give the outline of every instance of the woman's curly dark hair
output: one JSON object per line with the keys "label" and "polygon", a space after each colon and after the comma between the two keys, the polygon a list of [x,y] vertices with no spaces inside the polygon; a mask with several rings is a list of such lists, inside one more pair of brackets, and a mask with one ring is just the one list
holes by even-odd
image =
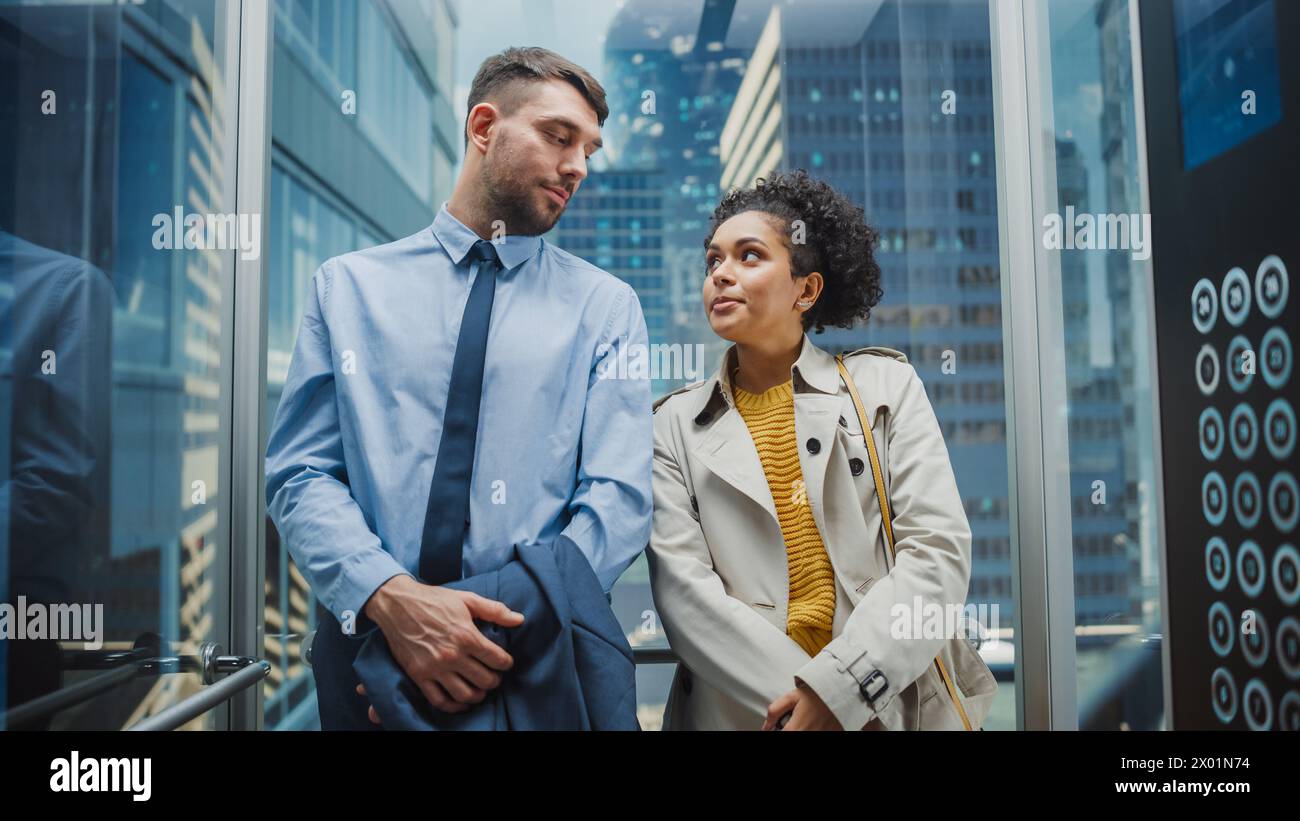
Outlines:
{"label": "woman's curly dark hair", "polygon": [[[812,178],[802,169],[758,179],[754,187],[734,190],[726,194],[713,212],[708,236],[704,243],[706,250],[720,225],[736,214],[754,210],[773,217],[790,253],[792,277],[800,277],[819,270],[824,280],[824,290],[814,306],[803,314],[804,329],[821,333],[826,326],[849,328],[859,319],[865,321],[883,296],[880,268],[874,254],[879,238],[879,232],[865,223],[865,211],[825,182]],[[794,220],[802,220],[804,243],[793,243]]]}

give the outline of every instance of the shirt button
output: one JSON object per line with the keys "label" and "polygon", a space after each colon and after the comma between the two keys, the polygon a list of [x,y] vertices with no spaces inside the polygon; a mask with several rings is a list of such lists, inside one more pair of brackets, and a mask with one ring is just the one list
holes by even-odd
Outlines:
{"label": "shirt button", "polygon": [[808,452],[815,455],[819,453],[820,449],[820,442],[815,438],[811,438],[807,441],[806,445]]}
{"label": "shirt button", "polygon": [[839,426],[847,428],[847,423],[843,415],[841,415],[838,420]]}
{"label": "shirt button", "polygon": [[860,476],[864,471],[864,464],[860,458],[855,457],[849,460],[850,469],[853,476]]}

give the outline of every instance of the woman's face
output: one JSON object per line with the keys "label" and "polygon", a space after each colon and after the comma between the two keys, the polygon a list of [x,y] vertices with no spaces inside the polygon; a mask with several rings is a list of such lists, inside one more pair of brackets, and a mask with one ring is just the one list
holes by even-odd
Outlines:
{"label": "woman's face", "polygon": [[[771,342],[802,334],[801,311],[796,302],[809,299],[806,292],[811,284],[814,292],[819,290],[820,275],[795,278],[791,276],[790,255],[774,218],[761,212],[747,211],[733,216],[719,226],[706,252],[706,275],[702,290],[703,306],[712,329],[718,336],[736,343]],[[816,277],[817,283],[805,282],[811,277]]]}

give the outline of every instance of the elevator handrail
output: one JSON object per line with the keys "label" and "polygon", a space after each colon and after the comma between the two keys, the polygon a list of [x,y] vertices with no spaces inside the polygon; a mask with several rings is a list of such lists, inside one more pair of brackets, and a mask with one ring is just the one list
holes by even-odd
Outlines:
{"label": "elevator handrail", "polygon": [[269,662],[261,659],[247,659],[248,663],[238,671],[215,683],[208,685],[198,692],[154,715],[146,718],[128,728],[129,731],[170,731],[179,727],[210,710],[251,686],[256,685],[272,671]]}

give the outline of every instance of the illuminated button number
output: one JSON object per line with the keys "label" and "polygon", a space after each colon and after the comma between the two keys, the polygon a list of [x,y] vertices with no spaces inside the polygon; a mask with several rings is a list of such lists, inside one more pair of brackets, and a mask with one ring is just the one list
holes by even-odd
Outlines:
{"label": "illuminated button number", "polygon": [[1250,614],[1252,629],[1248,632],[1244,629],[1247,623],[1244,617],[1242,623],[1242,652],[1248,662],[1252,667],[1259,668],[1263,666],[1267,660],[1269,648],[1269,628],[1262,614],[1257,610],[1248,610],[1242,615]]}
{"label": "illuminated button number", "polygon": [[1258,425],[1256,416],[1251,406],[1243,402],[1236,407],[1231,413],[1229,423],[1232,434],[1231,439],[1233,452],[1241,461],[1247,461],[1252,457],[1257,446],[1258,438]]}
{"label": "illuminated button number", "polygon": [[1279,650],[1279,663],[1288,678],[1294,680],[1300,678],[1300,623],[1292,616],[1287,616],[1280,624],[1277,635],[1277,639]]}
{"label": "illuminated button number", "polygon": [[1231,675],[1226,668],[1221,667],[1216,669],[1212,675],[1211,683],[1213,708],[1220,721],[1225,724],[1230,724],[1236,714],[1237,702],[1236,687]]}
{"label": "illuminated button number", "polygon": [[1289,403],[1283,398],[1277,398],[1272,401],[1266,410],[1264,422],[1265,441],[1268,449],[1275,459],[1284,460],[1290,458],[1295,446],[1296,420],[1294,411]]}
{"label": "illuminated button number", "polygon": [[1200,449],[1204,457],[1209,461],[1213,461],[1218,458],[1222,450],[1223,422],[1222,417],[1214,407],[1208,407],[1203,410],[1199,419],[1200,441]]}
{"label": "illuminated button number", "polygon": [[1284,730],[1293,732],[1300,731],[1300,694],[1292,691],[1283,698],[1279,711],[1279,725]]}
{"label": "illuminated button number", "polygon": [[1229,306],[1234,312],[1239,311],[1243,308],[1244,294],[1244,289],[1239,283],[1233,283],[1229,285],[1228,298],[1228,302]]}
{"label": "illuminated button number", "polygon": [[1227,378],[1232,389],[1238,393],[1244,393],[1248,388],[1253,380],[1255,371],[1254,367],[1247,369],[1246,360],[1248,356],[1253,358],[1255,354],[1249,341],[1243,336],[1238,336],[1233,338],[1229,344],[1226,355],[1228,366]]}
{"label": "illuminated button number", "polygon": [[1221,602],[1216,602],[1210,607],[1209,620],[1210,637],[1212,648],[1219,656],[1226,657],[1231,653],[1234,642],[1233,620],[1231,614],[1226,605]]}
{"label": "illuminated button number", "polygon": [[1290,533],[1297,525],[1297,481],[1290,472],[1283,471],[1274,475],[1270,482],[1268,492],[1269,512],[1274,525],[1279,531]]}
{"label": "illuminated button number", "polygon": [[1280,257],[1271,254],[1263,260],[1257,270],[1255,283],[1256,295],[1260,310],[1267,318],[1274,319],[1281,314],[1287,300],[1289,285],[1287,271]]}
{"label": "illuminated button number", "polygon": [[1272,576],[1278,598],[1289,607],[1295,606],[1300,600],[1300,587],[1297,583],[1300,578],[1300,555],[1292,544],[1282,544],[1274,554],[1272,570]]}
{"label": "illuminated button number", "polygon": [[1221,525],[1226,515],[1227,504],[1225,483],[1219,472],[1211,472],[1205,477],[1202,488],[1203,500],[1203,509],[1208,522],[1214,526]]}
{"label": "illuminated button number", "polygon": [[1262,693],[1259,689],[1252,689],[1248,696],[1248,708],[1255,724],[1263,724],[1268,712],[1268,705]]}
{"label": "illuminated button number", "polygon": [[1272,707],[1266,687],[1260,679],[1254,679],[1248,683],[1244,691],[1243,698],[1245,713],[1248,724],[1252,730],[1265,731],[1269,729],[1272,721]]}
{"label": "illuminated button number", "polygon": [[1230,562],[1227,545],[1221,537],[1214,536],[1207,543],[1206,551],[1207,571],[1207,578],[1212,587],[1217,591],[1223,591],[1227,586],[1229,579]]}
{"label": "illuminated button number", "polygon": [[1229,271],[1224,280],[1222,287],[1223,306],[1224,316],[1231,325],[1239,327],[1245,319],[1250,307],[1251,290],[1249,281],[1244,271],[1238,266]]}
{"label": "illuminated button number", "polygon": [[1264,572],[1266,568],[1263,553],[1258,543],[1253,540],[1246,540],[1241,546],[1237,556],[1237,573],[1241,581],[1241,585],[1245,593],[1252,598],[1256,597],[1262,592],[1264,585]]}
{"label": "illuminated button number", "polygon": [[1212,283],[1204,278],[1197,282],[1193,290],[1192,298],[1193,308],[1193,322],[1198,331],[1203,334],[1208,333],[1213,326],[1217,317],[1217,293]]}
{"label": "illuminated button number", "polygon": [[1291,370],[1291,346],[1289,338],[1281,328],[1275,326],[1265,333],[1260,346],[1262,353],[1262,375],[1266,383],[1275,390],[1281,389],[1288,381]]}
{"label": "illuminated button number", "polygon": [[1258,481],[1252,472],[1244,472],[1238,476],[1234,483],[1233,494],[1236,510],[1237,520],[1242,527],[1247,529],[1255,527],[1259,520],[1261,513],[1260,499],[1261,493]]}
{"label": "illuminated button number", "polygon": [[1215,350],[1210,344],[1204,344],[1198,352],[1195,364],[1195,372],[1199,390],[1206,396],[1212,395],[1218,386],[1219,376],[1219,360]]}

